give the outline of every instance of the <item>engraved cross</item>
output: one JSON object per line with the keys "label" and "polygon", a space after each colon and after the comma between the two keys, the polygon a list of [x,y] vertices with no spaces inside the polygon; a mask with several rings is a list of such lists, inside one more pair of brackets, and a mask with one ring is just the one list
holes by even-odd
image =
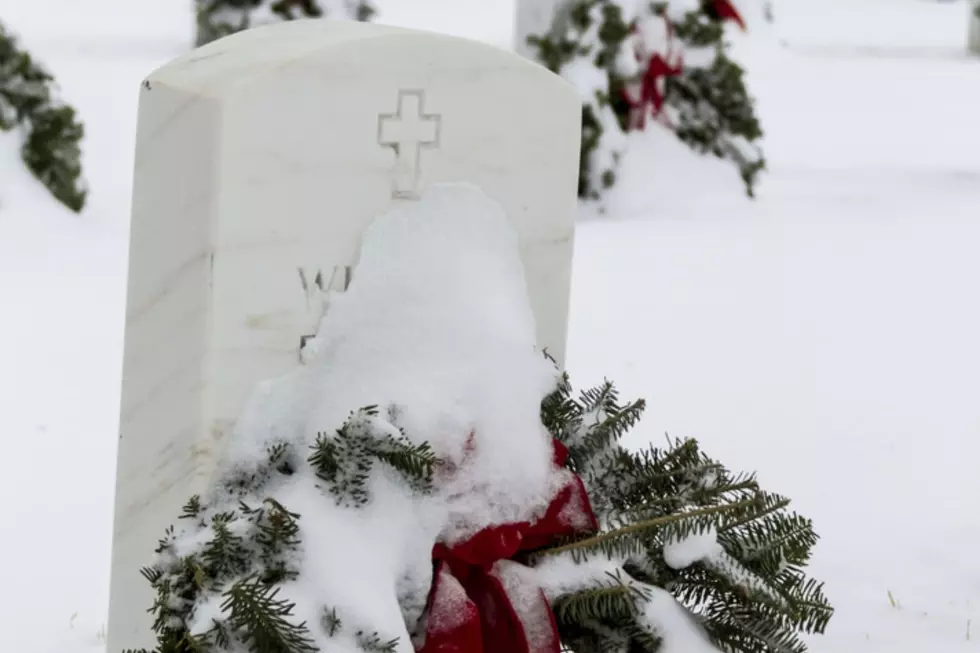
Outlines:
{"label": "engraved cross", "polygon": [[392,148],[395,153],[395,162],[393,188],[393,198],[417,199],[420,174],[421,154],[423,149],[435,149],[439,147],[441,127],[441,115],[426,114],[424,110],[424,90],[401,90],[398,95],[398,107],[396,113],[379,115],[378,128],[378,143],[383,146]]}

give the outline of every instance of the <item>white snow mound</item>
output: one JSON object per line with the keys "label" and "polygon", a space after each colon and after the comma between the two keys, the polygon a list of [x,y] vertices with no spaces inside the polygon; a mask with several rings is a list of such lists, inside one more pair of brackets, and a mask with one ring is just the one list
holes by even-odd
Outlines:
{"label": "white snow mound", "polygon": [[[555,488],[549,486],[552,441],[540,419],[540,400],[555,388],[556,371],[536,347],[534,318],[529,303],[518,238],[502,209],[472,184],[434,186],[417,201],[399,204],[372,224],[364,234],[360,258],[348,291],[332,295],[307,364],[288,375],[258,387],[238,424],[218,474],[262,462],[268,444],[285,439],[298,451],[307,452],[319,433],[332,435],[355,410],[370,405],[397,406],[399,424],[414,443],[427,442],[454,473],[439,476],[435,496],[415,497],[397,476],[378,465],[371,479],[371,502],[360,508],[339,507],[319,487],[310,467],[304,466],[272,492],[278,501],[301,517],[302,560],[300,578],[282,589],[295,602],[298,620],[317,625],[324,606],[336,608],[339,616],[351,626],[379,631],[384,640],[399,637],[399,652],[412,650],[398,597],[423,595],[431,583],[431,551],[436,540],[452,543],[493,524],[531,520],[546,507]],[[355,643],[314,633],[321,650],[341,653],[358,650]]]}

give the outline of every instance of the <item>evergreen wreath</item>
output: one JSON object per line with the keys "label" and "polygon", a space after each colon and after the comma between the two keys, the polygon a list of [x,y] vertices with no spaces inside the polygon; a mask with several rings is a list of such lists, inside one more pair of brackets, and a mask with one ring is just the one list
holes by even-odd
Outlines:
{"label": "evergreen wreath", "polygon": [[539,61],[551,70],[569,79],[583,95],[582,147],[579,184],[579,197],[598,201],[615,183],[617,169],[626,150],[626,133],[646,128],[646,113],[651,113],[693,150],[731,161],[738,169],[749,196],[753,196],[758,175],[765,167],[765,158],[755,142],[762,137],[761,127],[745,84],[743,69],[727,55],[729,47],[724,38],[724,21],[732,20],[745,28],[741,18],[728,0],[692,0],[694,9],[673,7],[679,0],[646,3],[633,0],[568,0],[556,15],[549,32],[527,38]]}
{"label": "evergreen wreath", "polygon": [[[590,560],[612,560],[622,564],[616,572],[595,577],[585,588],[548,594],[563,649],[577,653],[655,653],[661,650],[661,634],[646,608],[658,594],[670,593],[719,650],[741,653],[806,652],[801,633],[822,633],[833,613],[819,583],[804,572],[817,537],[809,520],[788,510],[789,499],[761,490],[753,475],[733,474],[703,453],[695,440],[672,441],[665,447],[631,453],[617,443],[638,422],[646,406],[642,400],[623,404],[609,381],[576,397],[565,374],[557,387],[542,403],[541,421],[568,452],[566,468],[582,478],[601,528],[597,532],[571,537],[523,556],[520,563],[541,569],[556,559],[587,566]],[[398,426],[398,410],[367,407],[353,413],[336,434],[321,434],[305,453],[278,442],[269,446],[264,463],[249,471],[226,476],[222,482],[225,499],[209,507],[193,496],[184,507],[181,530],[168,529],[157,549],[157,561],[141,571],[157,593],[151,611],[158,642],[155,653],[214,653],[225,650],[254,653],[314,653],[313,628],[331,637],[345,632],[366,653],[394,653],[398,642],[359,624],[348,624],[335,607],[323,606],[318,623],[300,622],[295,616],[295,603],[279,593],[284,582],[297,578],[302,519],[271,496],[277,486],[307,464],[318,479],[325,501],[356,508],[371,502],[367,480],[382,465],[402,479],[405,491],[421,496],[433,491],[434,475],[442,464],[427,445],[412,444]],[[400,596],[402,614],[413,639],[424,630],[425,615]]]}
{"label": "evergreen wreath", "polygon": [[[233,33],[245,30],[254,26],[254,15],[261,10],[266,11],[279,20],[294,20],[308,18],[323,18],[329,13],[320,0],[195,0],[196,5],[197,25],[196,45],[200,46]],[[370,0],[339,0],[340,4],[337,8],[348,18],[360,21],[369,21],[377,12]]]}
{"label": "evergreen wreath", "polygon": [[84,131],[74,109],[56,99],[54,77],[33,59],[0,22],[0,131],[18,130],[22,134],[21,157],[28,169],[51,193],[57,200],[75,212],[81,212],[87,195],[81,179],[82,172],[80,144]]}

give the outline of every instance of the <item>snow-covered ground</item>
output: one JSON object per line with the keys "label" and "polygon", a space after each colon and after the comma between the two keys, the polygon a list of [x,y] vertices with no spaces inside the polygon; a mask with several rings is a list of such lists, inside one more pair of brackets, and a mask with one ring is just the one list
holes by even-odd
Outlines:
{"label": "snow-covered ground", "polygon": [[[980,199],[980,60],[965,57],[966,2],[923,0],[776,0],[774,27],[756,23],[739,45],[763,119],[770,168],[755,202],[741,196],[738,178],[728,166],[693,156],[666,135],[638,137],[607,216],[584,215],[577,239],[569,369],[582,385],[609,376],[629,395],[645,396],[651,407],[632,443],[662,440],[663,433],[700,438],[708,451],[734,467],[758,470],[765,486],[793,497],[799,510],[813,517],[822,536],[813,565],[838,609],[826,637],[813,639],[814,653],[955,653],[980,650],[980,564],[974,554],[980,522],[973,505],[980,492],[975,460],[980,449]],[[92,201],[81,218],[60,210],[21,172],[10,137],[0,137],[0,430],[8,466],[0,477],[0,493],[7,498],[0,555],[7,562],[0,608],[0,650],[28,653],[99,652],[106,601],[121,350],[128,205],[138,81],[188,45],[191,27],[189,3],[171,0],[0,0],[0,16],[56,72],[66,95],[79,109],[88,129],[85,154]],[[512,0],[385,0],[383,21],[508,42]]]}

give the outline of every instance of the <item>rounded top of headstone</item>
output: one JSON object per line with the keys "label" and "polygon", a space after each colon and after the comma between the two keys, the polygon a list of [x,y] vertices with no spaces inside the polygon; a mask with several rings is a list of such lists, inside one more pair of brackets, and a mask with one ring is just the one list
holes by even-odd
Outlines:
{"label": "rounded top of headstone", "polygon": [[207,96],[219,96],[230,89],[274,73],[277,69],[315,57],[329,56],[331,51],[344,51],[346,63],[359,53],[378,55],[378,51],[391,50],[392,65],[402,64],[416,68],[428,65],[441,74],[455,70],[476,74],[482,69],[509,69],[524,76],[539,75],[541,84],[558,85],[572,91],[570,84],[541,65],[517,54],[482,42],[444,34],[354,21],[323,19],[304,19],[271,24],[236,33],[190,51],[151,73],[146,80],[147,85],[158,83]]}

